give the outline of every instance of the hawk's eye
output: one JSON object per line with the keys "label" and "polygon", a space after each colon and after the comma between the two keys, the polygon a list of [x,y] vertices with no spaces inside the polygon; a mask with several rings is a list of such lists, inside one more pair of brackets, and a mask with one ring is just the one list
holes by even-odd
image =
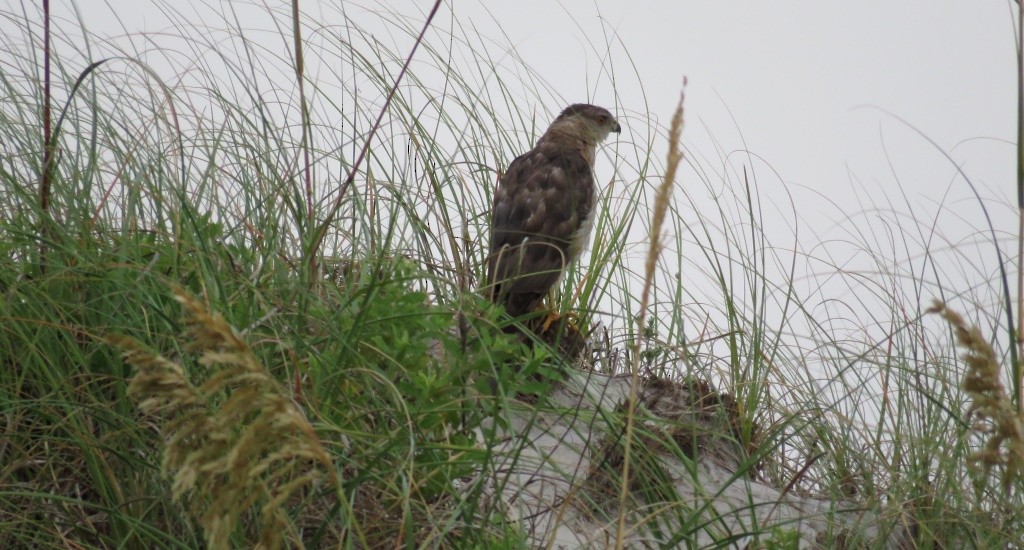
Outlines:
{"label": "hawk's eye", "polygon": [[607,123],[608,119],[606,116],[599,116],[597,120],[600,125],[604,125]]}

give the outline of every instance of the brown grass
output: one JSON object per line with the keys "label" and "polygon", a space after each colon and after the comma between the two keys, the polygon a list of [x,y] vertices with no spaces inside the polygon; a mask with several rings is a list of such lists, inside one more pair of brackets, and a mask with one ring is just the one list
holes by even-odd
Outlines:
{"label": "brown grass", "polygon": [[[671,122],[669,132],[669,148],[665,175],[656,193],[650,235],[651,242],[645,265],[645,279],[641,297],[641,303],[636,322],[638,335],[644,334],[646,315],[658,260],[662,249],[662,228],[671,197],[671,191],[675,184],[676,173],[682,158],[680,139],[683,126],[684,96],[682,93]],[[630,394],[626,409],[624,452],[622,464],[622,475],[619,493],[619,513],[617,531],[616,548],[622,548],[624,541],[627,503],[629,488],[631,453],[634,425],[634,418],[639,380],[639,357],[640,343],[637,339],[633,351],[634,359],[631,370]]]}
{"label": "brown grass", "polygon": [[1008,491],[1014,482],[1024,481],[1024,419],[1013,404],[1000,378],[1000,367],[997,354],[976,326],[968,325],[960,314],[950,309],[937,299],[929,311],[940,315],[954,330],[958,345],[965,350],[962,357],[968,367],[960,386],[970,397],[972,402],[966,413],[967,420],[972,421],[971,429],[985,440],[985,446],[969,456],[970,464],[975,467],[980,466],[989,475],[994,467],[1002,470],[1000,477],[1004,491]]}
{"label": "brown grass", "polygon": [[231,536],[239,526],[239,518],[258,505],[259,532],[247,547],[278,548],[290,526],[284,505],[296,492],[325,478],[332,484],[336,483],[333,465],[299,406],[290,399],[287,390],[274,380],[239,335],[219,315],[209,312],[200,301],[180,288],[174,288],[174,296],[185,307],[186,350],[198,354],[198,363],[210,370],[204,383],[194,386],[182,366],[148,350],[136,340],[119,335],[108,340],[123,349],[126,361],[138,369],[128,388],[142,412],[158,414],[164,420],[161,432],[165,439],[163,467],[173,475],[173,494],[177,499],[188,497],[204,529],[209,548],[231,548]]}

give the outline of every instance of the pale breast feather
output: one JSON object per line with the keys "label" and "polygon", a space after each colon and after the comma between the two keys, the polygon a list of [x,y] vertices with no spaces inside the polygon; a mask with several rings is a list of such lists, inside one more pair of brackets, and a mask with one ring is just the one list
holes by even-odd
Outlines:
{"label": "pale breast feather", "polygon": [[595,215],[594,210],[591,205],[585,215],[579,228],[572,238],[568,254],[570,262],[577,260],[585,249],[588,247],[593,229]]}

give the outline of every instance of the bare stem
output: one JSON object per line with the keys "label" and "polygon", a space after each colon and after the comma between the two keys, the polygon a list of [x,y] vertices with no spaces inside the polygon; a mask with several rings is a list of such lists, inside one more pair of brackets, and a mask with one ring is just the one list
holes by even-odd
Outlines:
{"label": "bare stem", "polygon": [[50,23],[50,5],[49,0],[43,0],[44,14],[44,75],[43,120],[43,138],[44,154],[39,191],[41,215],[40,220],[40,254],[39,259],[41,274],[46,272],[46,261],[49,218],[49,204],[50,200],[54,151],[51,126],[51,86]]}
{"label": "bare stem", "polygon": [[[299,0],[293,0],[292,5],[294,50],[295,54],[295,71],[299,92],[302,131],[301,144],[303,155],[303,173],[305,185],[307,222],[307,227],[312,228],[315,220],[313,208],[313,191],[309,147],[310,136],[309,129],[310,123],[308,106],[304,91],[304,67],[301,31],[301,24],[299,6]],[[319,278],[314,275],[317,269],[316,256],[315,254],[310,257],[309,270],[310,283],[315,286]]]}
{"label": "bare stem", "polygon": [[1011,365],[1013,388],[1018,412],[1024,416],[1024,382],[1020,362],[1024,356],[1024,269],[1020,266],[1024,265],[1024,8],[1018,0],[1018,20],[1017,25],[1018,41],[1017,46],[1018,68],[1018,108],[1017,179],[1019,223],[1018,238],[1018,281],[1017,308],[1018,318],[1016,340],[1015,344],[1018,349],[1017,360]]}
{"label": "bare stem", "polygon": [[427,18],[424,25],[392,86],[376,120],[370,130],[359,154],[348,175],[339,190],[336,199],[324,220],[317,228],[310,248],[308,261],[311,268],[316,267],[315,259],[332,220],[340,208],[347,191],[354,181],[355,176],[367,153],[374,135],[378,129],[403,77],[407,70],[416,51],[423,40],[426,33],[443,0],[437,0]]}

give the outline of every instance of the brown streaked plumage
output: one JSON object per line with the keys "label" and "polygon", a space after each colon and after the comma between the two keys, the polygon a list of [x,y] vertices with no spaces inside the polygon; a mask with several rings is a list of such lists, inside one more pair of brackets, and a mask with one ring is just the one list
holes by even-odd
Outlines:
{"label": "brown streaked plumage", "polygon": [[597,145],[612,132],[621,132],[620,125],[607,109],[587,104],[574,104],[563,110],[532,149],[513,160],[499,182],[495,193],[491,219],[490,255],[488,259],[488,282],[491,301],[503,304],[510,315],[516,317],[534,311],[568,266],[577,259],[589,242],[596,191],[593,169]]}

